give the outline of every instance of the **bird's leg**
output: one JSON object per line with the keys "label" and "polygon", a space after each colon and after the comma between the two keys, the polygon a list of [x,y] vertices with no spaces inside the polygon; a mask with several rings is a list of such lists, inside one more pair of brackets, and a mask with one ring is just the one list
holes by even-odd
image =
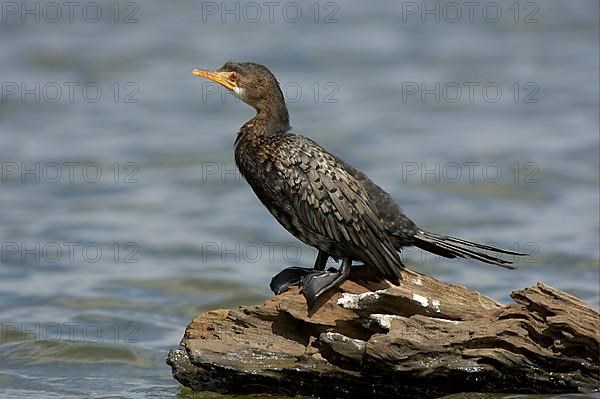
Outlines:
{"label": "bird's leg", "polygon": [[302,283],[303,287],[302,292],[306,298],[309,310],[313,307],[319,297],[327,291],[338,286],[349,277],[352,260],[349,258],[344,258],[338,271],[315,271],[302,278]]}
{"label": "bird's leg", "polygon": [[272,278],[270,285],[271,290],[277,295],[288,290],[290,286],[299,285],[304,277],[316,271],[320,272],[324,270],[329,256],[326,252],[319,250],[315,263],[313,268],[291,267],[284,269]]}
{"label": "bird's leg", "polygon": [[326,264],[329,257],[329,255],[325,252],[319,249],[318,254],[316,260],[315,259],[314,269],[322,271],[325,270]]}

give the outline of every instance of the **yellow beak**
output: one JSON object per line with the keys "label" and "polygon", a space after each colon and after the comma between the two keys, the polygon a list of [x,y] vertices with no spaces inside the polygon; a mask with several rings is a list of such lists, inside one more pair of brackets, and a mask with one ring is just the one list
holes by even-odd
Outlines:
{"label": "yellow beak", "polygon": [[201,70],[196,68],[192,70],[192,74],[196,76],[208,79],[217,83],[221,85],[230,90],[232,90],[237,87],[236,83],[229,80],[229,75],[230,77],[231,72],[222,72]]}

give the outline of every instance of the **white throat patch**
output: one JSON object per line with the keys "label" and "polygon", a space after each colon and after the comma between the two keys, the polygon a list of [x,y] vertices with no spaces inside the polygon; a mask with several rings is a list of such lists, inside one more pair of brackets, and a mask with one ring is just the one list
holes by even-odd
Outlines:
{"label": "white throat patch", "polygon": [[239,98],[243,100],[244,100],[244,89],[243,89],[239,87],[234,87],[233,90],[234,94]]}

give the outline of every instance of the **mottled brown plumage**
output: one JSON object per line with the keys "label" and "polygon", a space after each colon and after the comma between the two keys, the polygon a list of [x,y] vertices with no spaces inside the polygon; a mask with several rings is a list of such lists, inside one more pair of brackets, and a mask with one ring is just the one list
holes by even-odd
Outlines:
{"label": "mottled brown plumage", "polygon": [[382,277],[397,281],[402,263],[388,236],[373,202],[357,180],[330,154],[317,144],[302,136],[287,133],[265,136],[256,134],[256,130],[244,127],[240,130],[235,153],[236,162],[241,172],[262,202],[282,225],[295,236],[304,242],[338,259],[349,257],[375,266]]}
{"label": "mottled brown plumage", "polygon": [[[380,277],[397,283],[400,278],[399,269],[403,266],[397,251],[403,247],[413,245],[446,257],[464,257],[510,268],[509,262],[472,249],[476,248],[516,255],[520,254],[451,237],[425,232],[406,217],[391,196],[373,182],[364,174],[328,152],[317,143],[303,136],[290,133],[288,113],[283,96],[276,79],[268,69],[258,64],[229,62],[213,73],[194,69],[194,74],[214,80],[232,91],[241,99],[256,109],[257,115],[240,128],[235,141],[235,161],[240,171],[261,201],[284,228],[303,242],[319,250],[314,272],[299,268],[286,269],[273,279],[271,286],[277,293],[285,290],[290,284],[301,283],[310,306],[321,293],[340,283],[347,275],[352,261],[359,261],[374,268]],[[344,260],[339,272],[322,271],[329,256]]]}

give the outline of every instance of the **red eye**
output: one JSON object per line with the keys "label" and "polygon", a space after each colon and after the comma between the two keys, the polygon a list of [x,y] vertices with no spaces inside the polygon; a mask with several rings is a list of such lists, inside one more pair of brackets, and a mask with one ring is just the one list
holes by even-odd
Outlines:
{"label": "red eye", "polygon": [[229,78],[232,82],[234,82],[238,80],[238,76],[235,72],[231,74]]}

